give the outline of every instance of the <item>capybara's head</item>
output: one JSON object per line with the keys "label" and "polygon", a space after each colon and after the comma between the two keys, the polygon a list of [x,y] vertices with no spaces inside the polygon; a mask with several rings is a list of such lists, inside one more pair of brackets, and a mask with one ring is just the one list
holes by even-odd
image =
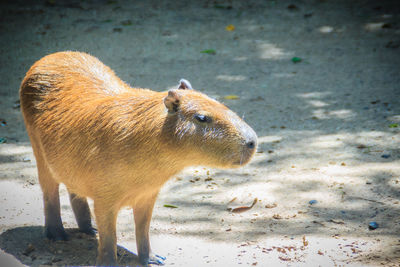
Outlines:
{"label": "capybara's head", "polygon": [[257,147],[257,136],[253,129],[232,111],[222,104],[206,95],[192,89],[189,82],[181,79],[179,89],[172,89],[168,91],[168,95],[164,99],[164,103],[168,113],[165,125],[171,139],[169,143],[173,145],[177,146],[178,152],[184,153],[182,160],[188,159],[193,164],[227,168],[238,167],[244,165],[250,161]]}

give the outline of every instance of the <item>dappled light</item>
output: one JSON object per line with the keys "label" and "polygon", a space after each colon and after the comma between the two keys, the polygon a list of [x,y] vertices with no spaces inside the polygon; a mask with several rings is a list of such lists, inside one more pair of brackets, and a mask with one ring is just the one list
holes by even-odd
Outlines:
{"label": "dappled light", "polygon": [[383,22],[369,22],[371,23],[366,23],[365,26],[365,30],[370,31],[378,31],[382,30],[382,27],[386,24]]}
{"label": "dappled light", "polygon": [[[64,50],[84,50],[97,57],[114,69],[115,73],[134,87],[144,87],[159,91],[175,88],[181,78],[189,79],[194,88],[221,102],[245,120],[258,134],[258,149],[249,165],[236,169],[214,169],[202,166],[193,166],[176,175],[162,188],[154,208],[150,231],[153,250],[167,257],[166,266],[343,266],[397,266],[400,258],[400,89],[399,16],[394,2],[324,1],[254,1],[161,2],[157,1],[129,4],[123,1],[110,1],[95,4],[82,0],[78,8],[69,6],[62,1],[48,1],[31,9],[10,5],[2,13],[9,24],[1,41],[0,58],[10,66],[0,69],[0,118],[8,123],[0,128],[0,177],[0,249],[27,265],[41,264],[80,265],[94,264],[97,240],[79,233],[65,186],[60,187],[62,223],[73,238],[71,243],[46,241],[42,236],[44,222],[42,194],[37,176],[36,163],[18,106],[18,88],[24,74],[33,62],[48,53]],[[133,210],[126,206],[118,214],[117,235],[121,262],[128,264],[137,261]],[[73,257],[81,252],[88,257],[88,261]],[[369,227],[371,222],[378,224],[376,230]],[[28,253],[29,243],[36,249]],[[93,202],[89,199],[89,204],[93,215]],[[43,25],[44,17],[50,22]],[[58,22],[61,16],[66,22]]]}
{"label": "dappled light", "polygon": [[339,110],[327,111],[323,109],[315,109],[312,114],[314,115],[313,118],[320,119],[328,119],[332,118],[345,119],[349,119],[355,116],[355,114],[350,110],[343,110],[345,109]]}
{"label": "dappled light", "polygon": [[243,81],[247,79],[245,76],[241,75],[219,75],[216,77],[217,79],[218,80],[232,82],[239,81]]}
{"label": "dappled light", "polygon": [[277,60],[282,59],[289,58],[293,53],[288,52],[274,44],[269,43],[265,41],[260,40],[256,40],[256,45],[259,51],[261,60],[262,59],[271,60]]}
{"label": "dappled light", "polygon": [[334,28],[330,26],[322,26],[318,29],[319,31],[320,32],[325,34],[330,33],[334,31]]}
{"label": "dappled light", "polygon": [[317,100],[309,100],[308,103],[313,106],[316,107],[320,107],[318,108],[324,107],[329,105],[329,104],[323,101]]}

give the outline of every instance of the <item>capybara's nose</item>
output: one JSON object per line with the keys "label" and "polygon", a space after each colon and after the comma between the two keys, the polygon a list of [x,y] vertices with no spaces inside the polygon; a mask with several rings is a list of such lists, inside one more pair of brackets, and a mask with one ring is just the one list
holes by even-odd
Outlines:
{"label": "capybara's nose", "polygon": [[246,149],[253,151],[256,149],[257,145],[257,136],[255,132],[251,127],[244,123],[243,122],[242,131],[244,139],[243,141],[244,141],[243,145],[247,148]]}

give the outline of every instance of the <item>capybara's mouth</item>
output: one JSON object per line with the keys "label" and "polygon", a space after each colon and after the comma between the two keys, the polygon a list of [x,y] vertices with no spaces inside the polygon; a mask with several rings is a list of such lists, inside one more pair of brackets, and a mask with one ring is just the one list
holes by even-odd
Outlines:
{"label": "capybara's mouth", "polygon": [[239,159],[233,162],[233,166],[236,167],[240,167],[245,165],[249,163],[253,156],[255,152],[255,147],[252,151],[247,150],[244,151],[237,156],[239,156]]}

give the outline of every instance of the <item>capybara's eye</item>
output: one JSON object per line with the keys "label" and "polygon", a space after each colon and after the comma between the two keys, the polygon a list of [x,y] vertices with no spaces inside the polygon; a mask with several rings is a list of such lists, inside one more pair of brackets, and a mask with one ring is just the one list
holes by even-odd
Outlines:
{"label": "capybara's eye", "polygon": [[200,114],[196,114],[195,116],[194,114],[194,118],[198,121],[202,123],[210,123],[212,122],[212,118],[208,116]]}

